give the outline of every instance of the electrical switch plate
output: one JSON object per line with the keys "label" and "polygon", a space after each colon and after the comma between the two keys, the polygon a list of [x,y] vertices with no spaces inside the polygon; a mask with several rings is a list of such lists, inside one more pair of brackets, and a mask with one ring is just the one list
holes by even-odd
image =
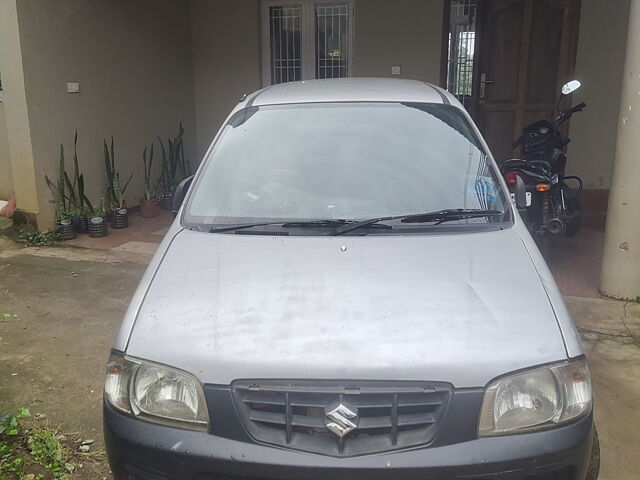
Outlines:
{"label": "electrical switch plate", "polygon": [[392,66],[391,71],[392,75],[400,75],[401,73],[401,67],[399,66]]}
{"label": "electrical switch plate", "polygon": [[66,84],[67,88],[67,92],[70,93],[79,93],[80,91],[79,83],[77,82],[69,82]]}

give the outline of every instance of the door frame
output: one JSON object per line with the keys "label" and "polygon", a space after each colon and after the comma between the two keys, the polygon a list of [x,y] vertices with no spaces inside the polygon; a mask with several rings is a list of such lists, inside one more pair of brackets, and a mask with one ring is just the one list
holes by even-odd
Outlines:
{"label": "door frame", "polygon": [[[487,0],[476,0],[476,22],[474,48],[474,62],[472,74],[472,86],[471,103],[468,110],[475,122],[476,100],[478,94],[479,84],[478,78],[480,66],[479,65],[480,49],[483,30],[483,18]],[[441,43],[441,49],[440,70],[439,83],[441,88],[448,91],[449,48],[449,44],[451,31],[450,19],[451,21],[451,0],[443,0],[443,17]]]}
{"label": "door frame", "polygon": [[352,76],[355,38],[354,26],[355,0],[262,0],[260,10],[261,40],[262,83],[262,87],[271,86],[271,45],[269,15],[269,8],[273,6],[284,6],[301,5],[301,80],[315,79],[315,65],[316,55],[314,38],[315,28],[315,5],[348,4],[348,27],[347,46],[348,52],[347,65],[347,77]]}

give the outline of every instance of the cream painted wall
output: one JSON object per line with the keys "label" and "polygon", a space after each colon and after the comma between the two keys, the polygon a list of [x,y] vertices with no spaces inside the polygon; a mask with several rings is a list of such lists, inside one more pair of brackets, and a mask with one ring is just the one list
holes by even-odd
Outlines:
{"label": "cream painted wall", "polygon": [[0,102],[0,200],[6,200],[13,191],[13,184],[9,154],[9,150],[5,116],[5,109],[3,103]]}
{"label": "cream painted wall", "polygon": [[[116,159],[122,178],[134,177],[125,195],[130,206],[136,205],[143,194],[143,175],[142,149],[159,135],[164,138],[174,135],[181,120],[186,128],[186,154],[195,162],[196,140],[189,8],[187,3],[168,0],[37,0],[19,0],[18,15],[37,185],[41,197],[39,227],[46,228],[53,223],[53,206],[45,202],[52,197],[44,181],[44,173],[56,176],[59,145],[64,144],[67,155],[67,166],[72,169],[73,130],[78,129],[78,155],[90,198],[97,203],[106,183],[103,155],[102,139],[114,134]],[[70,94],[66,92],[66,82],[80,82],[80,93]],[[160,163],[159,154],[155,159],[157,168]]]}
{"label": "cream painted wall", "polygon": [[574,116],[571,121],[570,134],[572,141],[568,149],[568,173],[574,173],[581,176],[585,182],[585,188],[594,189],[608,189],[610,185],[615,147],[622,78],[623,74],[630,0],[616,0],[614,9],[611,3],[600,0],[582,0],[582,4],[575,77],[582,82],[582,88],[574,95],[573,103],[587,102],[587,108],[581,113]]}
{"label": "cream painted wall", "polygon": [[411,78],[438,84],[440,71],[442,25],[443,19],[443,0],[395,0],[391,3],[387,0],[357,0],[355,6],[355,39],[353,69],[354,76],[366,76],[391,77],[391,66],[401,66],[401,78]]}
{"label": "cream painted wall", "polygon": [[[194,78],[199,151],[202,155],[229,111],[238,101],[244,93],[249,93],[261,87],[261,41],[260,0],[236,0],[229,2],[206,0],[191,0],[191,17],[193,40]],[[353,68],[353,76],[391,76],[391,66],[401,66],[401,78],[414,78],[435,83],[439,81],[442,20],[442,0],[355,0],[355,38]]]}
{"label": "cream painted wall", "polygon": [[240,99],[244,93],[249,93],[261,87],[260,25],[259,18],[260,0],[234,0],[233,2],[204,0],[190,0],[191,12],[194,70],[195,103],[199,154],[203,154],[230,110]]}
{"label": "cream painted wall", "polygon": [[9,154],[9,161],[11,168],[12,187],[16,194],[18,209],[34,214],[38,212],[38,196],[36,185],[31,138],[27,105],[20,36],[18,26],[17,0],[0,0],[0,72],[2,72],[3,90],[3,106]]}

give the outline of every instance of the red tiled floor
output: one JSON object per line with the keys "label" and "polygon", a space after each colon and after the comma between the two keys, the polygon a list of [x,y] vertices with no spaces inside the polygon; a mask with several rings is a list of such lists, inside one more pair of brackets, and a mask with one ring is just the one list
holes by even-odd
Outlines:
{"label": "red tiled floor", "polygon": [[138,242],[155,244],[159,244],[163,238],[166,231],[173,220],[173,216],[171,212],[167,211],[162,211],[159,216],[152,218],[142,218],[139,213],[134,213],[129,216],[129,227],[124,229],[113,229],[109,227],[107,236],[102,238],[91,238],[86,234],[78,235],[76,239],[65,242],[69,245],[86,248],[101,249],[107,250],[121,247],[130,242]]}

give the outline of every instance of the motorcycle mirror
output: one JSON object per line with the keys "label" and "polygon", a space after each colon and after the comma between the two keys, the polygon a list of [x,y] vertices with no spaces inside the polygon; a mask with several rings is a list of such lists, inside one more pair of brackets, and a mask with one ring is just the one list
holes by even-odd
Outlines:
{"label": "motorcycle mirror", "polygon": [[516,207],[519,211],[520,210],[526,209],[526,186],[523,179],[520,175],[516,175],[515,197]]}
{"label": "motorcycle mirror", "polygon": [[563,85],[561,91],[564,96],[568,95],[579,89],[581,87],[581,83],[577,80],[573,80]]}

